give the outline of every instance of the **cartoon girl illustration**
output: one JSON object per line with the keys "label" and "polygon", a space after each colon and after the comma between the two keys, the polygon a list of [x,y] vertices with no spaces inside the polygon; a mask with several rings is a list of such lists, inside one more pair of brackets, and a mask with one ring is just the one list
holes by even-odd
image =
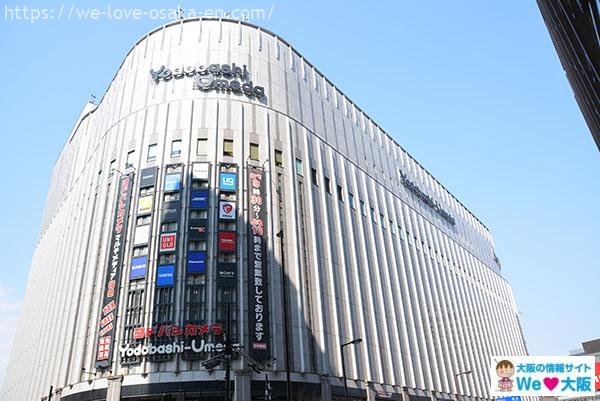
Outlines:
{"label": "cartoon girl illustration", "polygon": [[514,367],[513,363],[507,360],[502,360],[496,364],[496,372],[500,379],[498,382],[498,387],[500,391],[504,391],[508,392],[512,391],[513,385],[513,380],[509,378],[514,375]]}

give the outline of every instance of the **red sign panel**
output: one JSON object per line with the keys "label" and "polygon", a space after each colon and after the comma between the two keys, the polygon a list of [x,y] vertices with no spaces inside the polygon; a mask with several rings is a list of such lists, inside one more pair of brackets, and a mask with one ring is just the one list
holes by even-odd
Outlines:
{"label": "red sign panel", "polygon": [[218,232],[218,245],[219,251],[232,252],[236,251],[236,232]]}
{"label": "red sign panel", "polygon": [[160,241],[160,252],[166,252],[175,251],[176,249],[176,233],[170,233],[166,234],[161,234]]}
{"label": "red sign panel", "polygon": [[596,391],[600,391],[600,363],[596,361],[595,366],[595,389]]}

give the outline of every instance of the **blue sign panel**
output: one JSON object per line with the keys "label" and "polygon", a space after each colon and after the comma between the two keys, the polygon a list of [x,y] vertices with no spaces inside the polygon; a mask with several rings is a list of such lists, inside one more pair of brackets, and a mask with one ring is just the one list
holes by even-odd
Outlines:
{"label": "blue sign panel", "polygon": [[236,191],[237,187],[237,177],[236,173],[221,172],[220,175],[219,186],[221,190],[226,191]]}
{"label": "blue sign panel", "polygon": [[158,266],[157,273],[157,287],[166,287],[174,285],[174,277],[175,265],[165,265],[163,266]]}
{"label": "blue sign panel", "polygon": [[133,258],[131,262],[130,279],[135,279],[145,277],[146,273],[147,265],[147,256]]}
{"label": "blue sign panel", "polygon": [[205,262],[206,260],[206,251],[191,251],[188,253],[187,270],[190,273],[204,273],[206,268]]}
{"label": "blue sign panel", "polygon": [[168,174],[165,176],[164,189],[166,191],[176,191],[180,190],[181,186],[181,176],[178,172],[173,174]]}
{"label": "blue sign panel", "polygon": [[498,397],[497,396],[496,401],[521,401],[521,396],[509,396],[505,397]]}
{"label": "blue sign panel", "polygon": [[209,190],[205,189],[200,190],[191,190],[191,198],[190,207],[196,209],[208,209],[208,204]]}

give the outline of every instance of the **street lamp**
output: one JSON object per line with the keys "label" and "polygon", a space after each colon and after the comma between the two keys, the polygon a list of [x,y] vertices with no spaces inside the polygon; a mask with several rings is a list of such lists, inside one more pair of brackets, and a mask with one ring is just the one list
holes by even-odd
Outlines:
{"label": "street lamp", "polygon": [[362,338],[358,338],[343,344],[341,344],[340,348],[341,354],[342,370],[343,376],[344,388],[345,400],[348,401],[348,394],[347,381],[345,367],[344,351],[344,347],[355,344],[358,344],[362,342]]}
{"label": "street lamp", "polygon": [[468,375],[472,373],[472,370],[468,370],[461,372],[454,375],[454,382],[456,394],[456,401],[462,401],[462,397],[460,394],[460,392],[458,386],[458,376],[463,375]]}

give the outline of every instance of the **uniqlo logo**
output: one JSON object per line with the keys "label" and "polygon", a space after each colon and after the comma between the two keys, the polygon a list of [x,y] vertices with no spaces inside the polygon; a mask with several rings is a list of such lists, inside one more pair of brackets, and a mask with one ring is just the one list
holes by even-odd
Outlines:
{"label": "uniqlo logo", "polygon": [[595,389],[596,391],[600,391],[600,362],[596,362],[595,365]]}

